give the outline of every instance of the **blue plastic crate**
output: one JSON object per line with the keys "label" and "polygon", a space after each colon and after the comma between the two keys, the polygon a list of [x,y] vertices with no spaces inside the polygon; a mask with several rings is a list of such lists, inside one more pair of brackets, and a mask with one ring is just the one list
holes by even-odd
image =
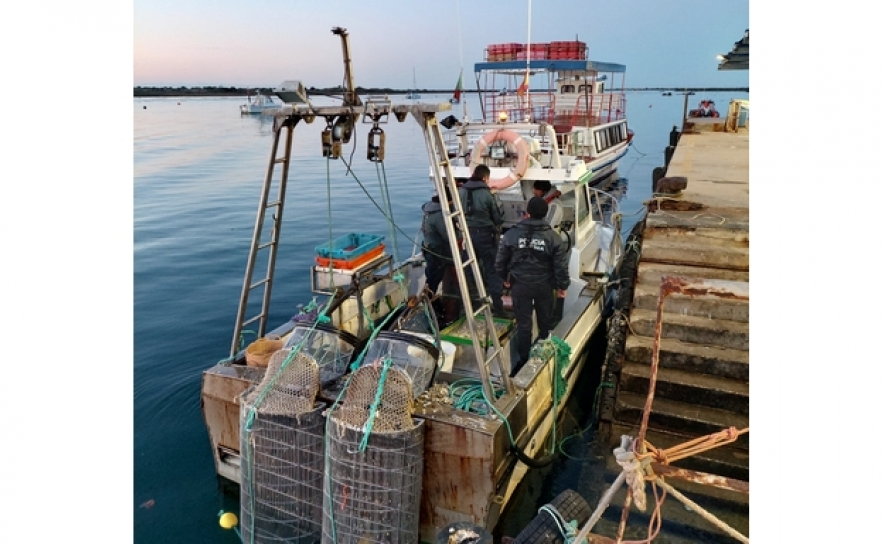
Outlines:
{"label": "blue plastic crate", "polygon": [[337,259],[352,259],[361,255],[379,246],[385,238],[382,236],[369,234],[351,233],[332,240],[333,242],[320,245],[315,248],[317,254],[322,257]]}

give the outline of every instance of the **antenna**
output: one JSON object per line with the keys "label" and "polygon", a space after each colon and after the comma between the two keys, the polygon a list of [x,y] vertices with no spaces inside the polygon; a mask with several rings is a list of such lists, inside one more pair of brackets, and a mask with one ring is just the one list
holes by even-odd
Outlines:
{"label": "antenna", "polygon": [[[462,76],[464,63],[463,56],[463,49],[461,28],[460,5],[459,0],[457,0],[457,16],[459,44],[460,58],[460,62],[461,82],[462,80]],[[466,123],[468,120],[467,103],[466,96],[462,96],[461,101],[463,113],[463,119]]]}

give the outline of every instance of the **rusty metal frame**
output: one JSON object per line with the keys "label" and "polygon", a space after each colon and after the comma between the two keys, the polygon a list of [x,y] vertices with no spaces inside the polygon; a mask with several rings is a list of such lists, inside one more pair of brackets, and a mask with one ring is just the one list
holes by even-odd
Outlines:
{"label": "rusty metal frame", "polygon": [[[659,355],[663,321],[663,307],[666,296],[677,293],[692,296],[708,295],[735,300],[749,300],[749,292],[734,288],[734,282],[690,278],[677,276],[662,276],[661,281],[657,309],[651,366],[648,391],[637,438],[632,442],[634,451],[639,458],[649,458],[645,440],[656,384],[659,365]],[[649,461],[644,467],[645,480],[661,485],[665,491],[739,541],[748,543],[749,539],[723,522],[683,495],[663,480],[664,476],[676,478],[700,484],[748,494],[749,490],[748,482],[707,473],[670,466],[665,462]],[[591,528],[607,507],[616,491],[626,479],[625,469],[604,495],[597,508],[575,539],[575,544],[590,543],[620,543],[623,538],[633,497],[632,488],[628,486],[616,538],[612,539],[590,533]],[[726,443],[732,441],[747,428],[742,431],[730,430],[730,437]]]}

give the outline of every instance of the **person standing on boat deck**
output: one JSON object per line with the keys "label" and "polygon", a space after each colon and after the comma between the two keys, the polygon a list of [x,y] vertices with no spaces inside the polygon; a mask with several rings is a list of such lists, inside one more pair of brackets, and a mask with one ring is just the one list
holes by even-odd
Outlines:
{"label": "person standing on boat deck", "polygon": [[[494,315],[503,316],[503,304],[502,299],[503,287],[502,282],[495,272],[495,260],[500,238],[500,229],[503,223],[503,207],[497,196],[493,194],[487,184],[490,174],[489,166],[478,164],[469,179],[458,190],[462,206],[464,210],[468,232],[479,263],[485,287],[492,300]],[[475,293],[471,291],[471,297],[475,300]]]}
{"label": "person standing on boat deck", "polygon": [[[422,207],[424,214],[422,225],[422,233],[423,237],[422,250],[425,260],[425,266],[426,288],[429,292],[440,326],[446,326],[457,319],[460,313],[460,294],[454,271],[452,250],[444,220],[443,209],[438,195],[434,195],[430,201],[425,203]],[[451,210],[452,198],[449,190],[445,187],[445,194]],[[462,235],[458,229],[456,242],[458,249],[461,245]],[[436,292],[441,282],[442,292],[439,298],[436,298]]]}
{"label": "person standing on boat deck", "polygon": [[504,235],[496,258],[495,268],[502,280],[510,284],[516,321],[519,358],[511,371],[513,377],[529,358],[532,341],[533,316],[536,311],[539,339],[547,339],[553,327],[555,298],[564,298],[570,283],[568,272],[568,255],[559,236],[544,219],[550,207],[542,197],[532,197],[527,206],[527,216]]}
{"label": "person standing on boat deck", "polygon": [[[452,250],[444,220],[443,211],[438,195],[434,195],[431,200],[422,205],[423,216],[422,229],[423,241],[422,248],[426,263],[425,273],[427,289],[434,295],[439,285],[442,281],[446,270],[453,265]],[[445,187],[445,194],[450,207],[452,202],[450,191]],[[460,244],[460,236],[458,236],[458,247]]]}

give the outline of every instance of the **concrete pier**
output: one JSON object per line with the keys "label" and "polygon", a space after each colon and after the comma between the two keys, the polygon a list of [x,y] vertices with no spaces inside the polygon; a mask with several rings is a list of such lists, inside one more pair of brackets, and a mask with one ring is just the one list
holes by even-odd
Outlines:
{"label": "concrete pier", "polygon": [[[706,295],[673,294],[664,299],[659,367],[646,438],[655,448],[666,448],[733,427],[739,430],[749,428],[749,127],[733,129],[720,120],[704,119],[686,123],[660,183],[648,206],[640,241],[627,248],[641,251],[632,271],[631,299],[619,305],[609,327],[609,346],[604,379],[614,386],[607,389],[600,412],[600,432],[614,447],[622,434],[637,437],[649,386],[661,277],[677,277],[718,284],[742,296],[728,298]],[[743,481],[749,489],[749,436],[747,432],[730,444],[675,462],[674,466]],[[712,511],[744,535],[748,535],[748,493],[724,492],[707,486],[689,485],[691,498],[706,495]],[[684,524],[713,538],[725,533],[704,519],[686,512],[680,502],[669,496],[663,511],[664,527],[669,523]],[[611,506],[623,506],[623,491]],[[667,477],[667,483],[680,488],[680,481]],[[612,461],[609,469],[613,475],[621,469]],[[612,511],[619,518],[619,508]]]}

